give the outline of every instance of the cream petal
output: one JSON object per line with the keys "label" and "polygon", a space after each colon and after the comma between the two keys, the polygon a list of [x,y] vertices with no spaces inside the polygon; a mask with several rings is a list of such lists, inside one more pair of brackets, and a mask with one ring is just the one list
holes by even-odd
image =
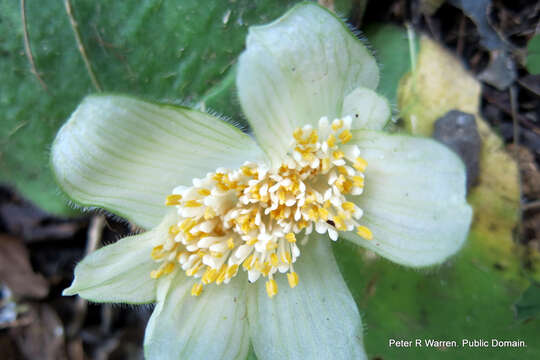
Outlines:
{"label": "cream petal", "polygon": [[344,97],[359,86],[376,89],[380,74],[375,60],[363,44],[333,13],[311,2],[305,2],[296,6],[279,19],[268,25],[251,27],[247,39],[247,49],[239,58],[237,85],[241,104],[260,145],[274,162],[278,161],[288,148],[294,128],[309,124],[316,125],[321,117],[326,116],[331,120],[341,115]]}
{"label": "cream petal", "polygon": [[391,117],[391,110],[390,105],[387,99],[381,96],[371,89],[361,87],[357,88],[346,96],[343,104],[342,117],[351,116],[353,120],[351,127],[355,129],[378,130],[382,130]]}
{"label": "cream petal", "polygon": [[170,276],[159,281],[157,296],[157,304],[147,326],[144,340],[145,354],[147,360],[209,359],[246,359],[249,347],[249,338],[246,311],[245,288],[248,280],[243,276],[239,276],[228,284],[219,286],[212,284],[204,287],[202,294],[197,297],[191,296],[191,288],[194,283],[193,278],[188,278],[180,271],[175,277]]}
{"label": "cream petal", "polygon": [[360,223],[368,227],[373,235],[373,240],[366,240],[352,232],[341,233],[342,237],[367,248],[390,260],[400,264],[415,267],[427,266],[440,263],[458,251],[466,240],[472,216],[472,210],[466,201],[466,177],[465,168],[458,156],[445,146],[431,139],[366,131],[354,131],[352,143],[356,143],[361,151],[361,155],[368,163],[365,175],[365,190],[363,194],[355,198],[354,202],[365,211]]}
{"label": "cream petal", "polygon": [[76,202],[84,206],[105,208],[146,228],[156,226],[166,213],[165,198],[178,185],[190,185],[193,178],[202,177],[219,167],[235,168],[250,160],[259,160],[263,155],[254,141],[235,127],[208,114],[183,107],[150,103],[126,96],[108,95],[86,97],[58,134],[52,146],[52,167],[60,187]]}
{"label": "cream petal", "polygon": [[137,304],[154,302],[155,298],[156,287],[155,280],[150,277],[150,272],[156,268],[156,264],[151,257],[151,252],[153,245],[153,239],[159,234],[155,231],[150,231],[142,234],[124,238],[111,245],[106,246],[86,256],[75,268],[75,278],[70,287],[64,290],[63,295],[78,295],[86,299],[96,302],[115,302]]}
{"label": "cream petal", "polygon": [[280,274],[276,276],[279,292],[270,300],[265,289],[265,282],[261,279],[251,286],[248,295],[248,314],[251,336],[255,352],[259,360],[292,359],[368,359],[363,348],[361,319],[355,303],[338,269],[328,237],[311,234],[309,243],[301,248],[302,254],[294,266],[299,278],[299,284],[294,288],[289,288],[286,277]]}

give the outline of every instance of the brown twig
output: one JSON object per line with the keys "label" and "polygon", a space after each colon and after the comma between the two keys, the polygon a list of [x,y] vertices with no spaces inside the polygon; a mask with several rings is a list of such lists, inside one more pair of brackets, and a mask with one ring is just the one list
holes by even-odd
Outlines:
{"label": "brown twig", "polygon": [[526,203],[522,205],[522,210],[525,211],[536,209],[539,209],[540,207],[540,200],[537,200],[533,201]]}
{"label": "brown twig", "polygon": [[30,64],[30,69],[31,73],[35,76],[44,90],[48,92],[47,86],[43,80],[40,76],[37,70],[34,60],[32,51],[30,45],[27,23],[26,15],[25,0],[20,0],[20,6],[21,16],[23,28],[23,33],[25,52]]}
{"label": "brown twig", "polygon": [[463,52],[464,46],[464,42],[466,23],[465,18],[462,14],[461,16],[458,31],[457,47],[456,50],[457,54],[461,57]]}
{"label": "brown twig", "polygon": [[[507,105],[502,103],[497,99],[489,95],[487,91],[483,91],[482,94],[483,98],[488,102],[501,110],[512,117],[512,111]],[[538,134],[540,134],[540,130],[537,125],[532,122],[523,115],[516,113],[515,116],[519,121],[522,124],[529,129]]]}
{"label": "brown twig", "polygon": [[78,49],[81,55],[90,78],[94,86],[98,91],[103,91],[92,69],[91,64],[88,57],[79,32],[78,24],[74,18],[71,5],[70,0],[64,0],[65,8],[73,30],[76,42],[77,42]]}

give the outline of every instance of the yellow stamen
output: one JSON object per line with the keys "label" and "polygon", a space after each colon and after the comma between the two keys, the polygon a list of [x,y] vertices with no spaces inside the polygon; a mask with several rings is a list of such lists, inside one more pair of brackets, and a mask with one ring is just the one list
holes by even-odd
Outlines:
{"label": "yellow stamen", "polygon": [[151,256],[154,260],[158,260],[164,257],[166,255],[162,252],[163,250],[163,245],[159,245],[157,246],[156,246],[152,249]]}
{"label": "yellow stamen", "polygon": [[332,154],[335,160],[336,159],[340,159],[344,157],[344,155],[343,151],[338,150],[338,151],[333,152],[333,154]]}
{"label": "yellow stamen", "polygon": [[226,274],[227,278],[229,278],[233,277],[236,273],[238,269],[239,265],[235,264],[233,265],[232,265],[227,269],[227,273]]}
{"label": "yellow stamen", "polygon": [[276,254],[274,253],[273,252],[270,256],[270,261],[272,265],[276,267],[278,265],[279,261],[279,260]]}
{"label": "yellow stamen", "polygon": [[209,206],[207,206],[204,213],[204,219],[207,220],[208,220],[216,216],[215,211]]}
{"label": "yellow stamen", "polygon": [[285,238],[289,243],[293,243],[296,242],[296,238],[294,233],[290,232],[291,233],[286,234]]}
{"label": "yellow stamen", "polygon": [[287,274],[287,276],[288,282],[290,287],[293,288],[297,286],[298,284],[299,279],[297,273],[295,272],[291,272]]}
{"label": "yellow stamen", "polygon": [[325,221],[328,220],[329,213],[328,210],[322,207],[319,207],[318,210],[319,217]]}
{"label": "yellow stamen", "polygon": [[199,189],[197,190],[199,191],[197,191],[199,195],[203,196],[207,196],[211,194],[211,191],[207,189],[203,188]]}
{"label": "yellow stamen", "polygon": [[229,249],[233,249],[235,246],[233,238],[232,237],[228,239],[227,242],[227,246]]}
{"label": "yellow stamen", "polygon": [[327,139],[327,143],[329,148],[333,148],[335,146],[335,142],[336,140],[334,135],[332,134],[330,134]]}
{"label": "yellow stamen", "polygon": [[334,132],[338,131],[343,125],[343,121],[341,119],[337,119],[333,121],[331,127]]}
{"label": "yellow stamen", "polygon": [[191,208],[198,207],[202,206],[202,204],[196,200],[187,200],[183,205],[183,206]]}
{"label": "yellow stamen", "polygon": [[373,239],[373,235],[370,229],[364,226],[358,226],[357,229],[357,234],[363,238],[367,240],[371,240]]}
{"label": "yellow stamen", "polygon": [[191,291],[191,295],[194,296],[198,296],[202,293],[203,287],[204,286],[200,283],[195,283],[192,288]]}
{"label": "yellow stamen", "polygon": [[182,196],[178,194],[167,195],[165,202],[165,205],[168,206],[179,205],[182,198]]}
{"label": "yellow stamen", "polygon": [[353,176],[353,178],[354,186],[361,187],[365,186],[364,185],[364,178],[361,176]]}
{"label": "yellow stamen", "polygon": [[271,279],[266,282],[266,289],[267,293],[270,298],[274,297],[278,292],[278,288],[277,284],[274,279]]}
{"label": "yellow stamen", "polygon": [[166,264],[163,269],[163,274],[166,275],[171,273],[175,268],[175,263],[171,262],[170,262]]}
{"label": "yellow stamen", "polygon": [[339,135],[339,137],[342,143],[344,144],[348,142],[352,139],[352,135],[350,131],[348,130],[343,130]]}
{"label": "yellow stamen", "polygon": [[347,211],[351,212],[354,211],[355,207],[354,203],[350,202],[345,202],[342,204],[342,208]]}
{"label": "yellow stamen", "polygon": [[355,169],[361,172],[364,172],[368,164],[366,160],[360,157],[356,158],[356,161],[353,166]]}

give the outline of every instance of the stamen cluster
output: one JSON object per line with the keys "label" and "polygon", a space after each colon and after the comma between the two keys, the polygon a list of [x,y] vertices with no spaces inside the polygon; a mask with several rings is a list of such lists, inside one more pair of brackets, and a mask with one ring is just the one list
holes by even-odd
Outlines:
{"label": "stamen cluster", "polygon": [[201,279],[192,288],[191,294],[197,296],[202,292],[203,285],[228,283],[238,273],[240,266],[247,272],[249,281],[254,282],[262,276],[268,278],[266,285],[268,296],[273,297],[279,291],[273,277],[277,272],[286,273],[290,287],[295,287],[299,280],[293,265],[301,254],[296,237],[302,234],[300,245],[306,244],[310,232],[327,233],[332,240],[337,240],[339,231],[350,231],[356,228],[359,235],[367,239],[373,238],[370,229],[357,223],[363,213],[359,207],[346,199],[346,195],[360,195],[363,190],[366,161],[359,156],[360,152],[357,146],[346,144],[353,138],[350,130],[351,118],[335,119],[330,125],[326,118],[320,118],[318,131],[308,125],[294,130],[292,146],[280,166],[276,168],[249,162],[237,170],[219,169],[202,179],[194,179],[191,187],[176,187],[166,200],[166,205],[177,207],[179,221],[169,228],[168,235],[161,244],[153,248],[151,257],[161,265],[150,274],[155,279],[181,268],[189,276]]}

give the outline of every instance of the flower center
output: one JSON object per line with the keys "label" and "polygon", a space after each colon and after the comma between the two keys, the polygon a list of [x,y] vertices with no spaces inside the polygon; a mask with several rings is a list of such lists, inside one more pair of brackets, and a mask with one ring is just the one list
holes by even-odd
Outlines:
{"label": "flower center", "polygon": [[[249,282],[255,282],[262,276],[267,278],[266,289],[269,296],[273,297],[279,291],[274,277],[277,272],[287,273],[288,283],[292,289],[298,284],[299,278],[293,265],[300,255],[300,249],[308,240],[308,235],[314,230],[318,233],[327,233],[332,240],[337,240],[339,231],[351,231],[356,228],[358,234],[369,241],[372,237],[371,231],[357,222],[364,215],[360,208],[346,199],[346,195],[358,195],[362,193],[364,184],[364,171],[368,163],[359,156],[360,152],[357,146],[346,144],[353,138],[350,130],[351,118],[335,119],[330,125],[326,118],[321,118],[318,131],[308,125],[294,130],[292,147],[278,168],[269,168],[263,164],[247,162],[238,170],[219,169],[202,179],[194,179],[191,187],[176,187],[166,200],[166,205],[177,207],[179,221],[169,228],[169,233],[160,245],[153,247],[152,258],[161,265],[150,274],[155,279],[181,268],[189,276],[201,279],[192,288],[191,295],[198,296],[202,291],[203,285],[228,283],[238,273],[240,266],[247,271]],[[297,242],[300,235],[300,247]]]}

